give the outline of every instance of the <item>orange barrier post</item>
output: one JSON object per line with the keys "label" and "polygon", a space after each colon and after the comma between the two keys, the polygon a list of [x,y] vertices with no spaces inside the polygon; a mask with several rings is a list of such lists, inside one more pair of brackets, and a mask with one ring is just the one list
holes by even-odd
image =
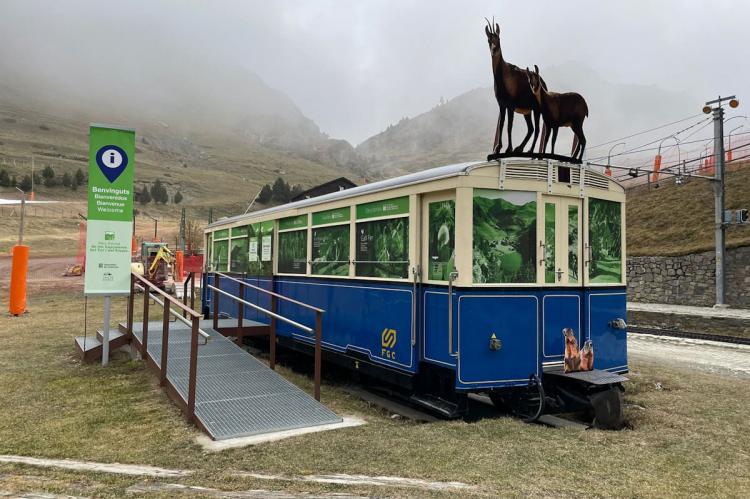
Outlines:
{"label": "orange barrier post", "polygon": [[175,259],[176,267],[175,271],[176,275],[176,281],[182,281],[184,278],[184,255],[182,250],[176,250],[175,255]]}
{"label": "orange barrier post", "polygon": [[662,156],[658,153],[655,157],[652,178],[652,182],[656,183],[659,179],[659,174],[661,163]]}
{"label": "orange barrier post", "polygon": [[28,268],[29,246],[23,245],[14,245],[12,252],[12,261],[10,287],[10,296],[9,311],[11,315],[17,316],[23,314],[26,310],[26,301],[27,279]]}

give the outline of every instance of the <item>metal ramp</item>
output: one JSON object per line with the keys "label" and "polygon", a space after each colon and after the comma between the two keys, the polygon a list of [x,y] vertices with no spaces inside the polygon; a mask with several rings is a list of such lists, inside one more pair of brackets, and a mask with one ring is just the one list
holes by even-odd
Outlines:
{"label": "metal ramp", "polygon": [[[215,440],[220,440],[343,422],[341,418],[296,386],[212,328],[213,320],[202,320],[199,327],[211,336],[209,340],[198,348],[195,403],[195,416],[200,426]],[[188,395],[191,330],[188,326],[178,322],[172,322],[169,329],[167,353],[167,380],[185,401]],[[162,351],[162,322],[149,322],[147,346],[148,359],[160,367]],[[141,346],[143,327],[141,323],[134,323],[133,328],[133,339]],[[220,319],[218,328],[236,325],[236,319]],[[266,326],[266,324],[245,320],[246,325]]]}

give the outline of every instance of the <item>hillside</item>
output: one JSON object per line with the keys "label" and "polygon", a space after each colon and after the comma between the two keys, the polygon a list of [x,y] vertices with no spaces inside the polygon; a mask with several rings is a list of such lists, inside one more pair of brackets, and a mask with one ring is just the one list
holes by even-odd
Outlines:
{"label": "hillside", "polygon": [[[460,95],[413,118],[405,118],[358,145],[356,150],[367,162],[370,169],[386,176],[395,172],[406,172],[453,163],[484,158],[491,151],[498,114],[498,108],[492,88],[487,87],[475,89]],[[582,64],[569,64],[540,69],[550,89],[561,91],[577,91],[584,95],[591,113],[583,126],[590,146],[630,132],[652,128],[655,124],[681,118],[698,108],[700,102],[682,93],[657,87],[610,82]],[[523,116],[516,114],[514,119],[513,144],[518,145],[527,131]],[[572,134],[569,129],[561,129],[556,148],[557,152],[571,150]],[[606,149],[590,150],[589,158],[607,153]],[[507,145],[505,133],[502,142]]]}
{"label": "hillside", "polygon": [[[627,235],[628,255],[677,255],[714,250],[714,207],[713,182],[700,179],[693,179],[682,185],[675,185],[669,182],[662,182],[660,188],[649,191],[646,186],[641,186],[628,191],[627,206]],[[750,160],[728,169],[725,196],[726,209],[750,208],[750,192],[746,187],[750,182]],[[733,247],[750,245],[750,225],[746,226],[730,226],[726,231],[728,247]]]}

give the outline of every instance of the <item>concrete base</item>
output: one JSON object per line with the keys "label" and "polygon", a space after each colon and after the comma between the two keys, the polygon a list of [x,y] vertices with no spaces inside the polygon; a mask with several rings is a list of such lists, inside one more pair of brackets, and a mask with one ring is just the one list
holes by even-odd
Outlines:
{"label": "concrete base", "polygon": [[297,429],[281,431],[245,437],[234,438],[215,441],[204,435],[201,435],[196,438],[196,442],[205,450],[211,452],[217,452],[228,449],[238,448],[270,442],[276,441],[296,436],[319,432],[359,426],[366,424],[366,420],[353,416],[344,416],[342,422],[331,424],[321,425]]}

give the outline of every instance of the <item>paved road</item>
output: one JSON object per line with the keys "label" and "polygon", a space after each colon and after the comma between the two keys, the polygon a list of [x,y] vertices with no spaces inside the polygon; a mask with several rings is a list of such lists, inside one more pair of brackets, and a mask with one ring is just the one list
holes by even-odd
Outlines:
{"label": "paved road", "polygon": [[632,359],[641,360],[667,365],[692,368],[712,373],[725,374],[750,378],[750,346],[723,343],[710,341],[657,336],[653,335],[628,333],[628,354]]}

